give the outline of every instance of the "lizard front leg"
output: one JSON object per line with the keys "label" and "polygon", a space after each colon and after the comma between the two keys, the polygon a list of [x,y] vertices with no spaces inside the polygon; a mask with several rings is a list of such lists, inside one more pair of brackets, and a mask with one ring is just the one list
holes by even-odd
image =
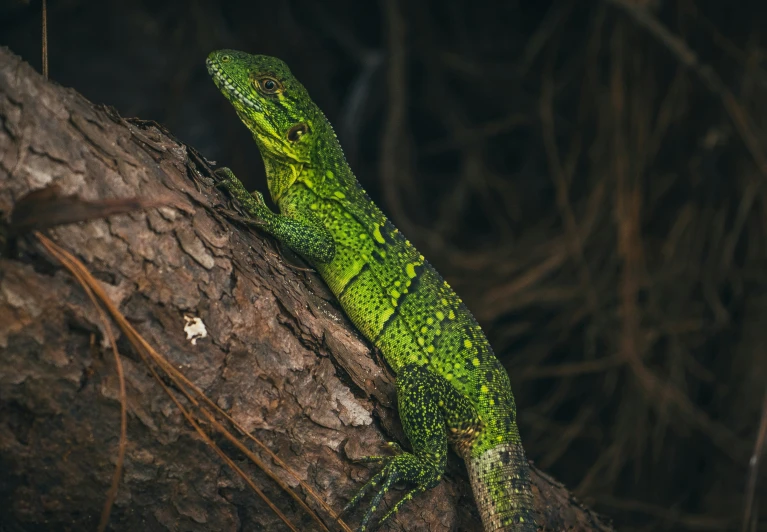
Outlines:
{"label": "lizard front leg", "polygon": [[446,467],[448,442],[471,437],[481,425],[479,417],[467,398],[463,396],[440,375],[423,366],[409,364],[400,369],[396,381],[400,419],[413,449],[413,453],[403,452],[392,457],[370,457],[364,461],[382,461],[386,464],[349,502],[344,511],[354,506],[372,489],[377,490],[362,520],[358,531],[363,532],[368,529],[368,523],[384,496],[395,483],[403,482],[413,486],[379,521],[379,525],[393,515],[408,501],[416,495],[436,486],[441,479]]}
{"label": "lizard front leg", "polygon": [[232,196],[240,202],[247,213],[254,218],[254,224],[260,227],[293,250],[315,263],[329,263],[335,255],[335,243],[332,236],[322,224],[308,216],[297,217],[275,213],[266,206],[263,196],[260,192],[249,193],[229,168],[220,168],[215,173],[223,179],[218,185],[227,189]]}

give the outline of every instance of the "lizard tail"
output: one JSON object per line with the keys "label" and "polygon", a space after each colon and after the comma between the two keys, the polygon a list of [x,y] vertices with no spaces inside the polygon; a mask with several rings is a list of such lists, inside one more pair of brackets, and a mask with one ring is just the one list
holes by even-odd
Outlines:
{"label": "lizard tail", "polygon": [[505,442],[489,449],[478,455],[469,457],[466,461],[473,492],[479,511],[486,532],[535,532],[537,528],[534,517],[533,500],[529,471],[522,444]]}

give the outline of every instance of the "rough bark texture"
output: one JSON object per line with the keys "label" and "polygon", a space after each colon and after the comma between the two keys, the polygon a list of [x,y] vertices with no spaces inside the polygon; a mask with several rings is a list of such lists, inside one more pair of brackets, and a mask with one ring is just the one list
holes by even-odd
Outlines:
{"label": "rough bark texture", "polygon": [[[286,264],[271,241],[226,219],[214,209],[227,201],[223,193],[195,182],[195,165],[188,149],[156,128],[120,118],[111,110],[91,104],[75,92],[47,82],[12,53],[0,48],[0,209],[7,215],[22,195],[50,184],[83,198],[170,197],[189,208],[160,208],[57,228],[49,232],[53,239],[80,258],[100,280],[122,312],[148,341],[245,427],[260,438],[338,510],[371,473],[369,468],[348,459],[379,451],[386,440],[398,437],[392,380],[343,315],[318,276]],[[98,316],[81,287],[30,238],[21,239],[18,256],[0,258],[0,523],[16,523],[26,530],[95,530],[114,467],[119,430],[118,382]],[[127,378],[129,421],[125,472],[110,523],[111,529],[131,531],[282,530],[286,527],[196,436],[123,339],[118,339]],[[392,530],[480,530],[463,467],[454,459],[447,480],[415,501],[387,526]],[[610,530],[595,514],[580,506],[561,485],[534,469],[533,475],[540,518],[547,530]],[[277,487],[235,452],[236,459],[302,530],[316,527]],[[194,344],[184,336],[185,315],[202,319],[209,335]],[[358,513],[346,517],[355,524]]]}

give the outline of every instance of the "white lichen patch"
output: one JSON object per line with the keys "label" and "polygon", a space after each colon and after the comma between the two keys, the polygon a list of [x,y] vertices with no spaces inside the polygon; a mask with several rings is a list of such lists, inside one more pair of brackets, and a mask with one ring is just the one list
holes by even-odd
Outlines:
{"label": "white lichen patch", "polygon": [[187,340],[190,340],[192,345],[197,345],[197,340],[207,337],[207,331],[204,322],[199,317],[195,317],[184,315],[185,324],[184,329],[187,335]]}
{"label": "white lichen patch", "polygon": [[344,390],[337,389],[334,394],[334,398],[337,402],[339,409],[339,418],[344,424],[354,426],[364,426],[372,424],[373,420],[369,412],[364,406],[360,404],[356,397],[347,388]]}

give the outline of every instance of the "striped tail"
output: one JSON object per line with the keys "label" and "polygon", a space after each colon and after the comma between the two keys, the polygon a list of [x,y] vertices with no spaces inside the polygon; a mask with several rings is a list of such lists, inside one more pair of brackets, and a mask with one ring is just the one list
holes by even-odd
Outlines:
{"label": "striped tail", "polygon": [[535,532],[537,528],[534,517],[532,491],[528,464],[521,444],[501,443],[477,456],[467,458],[466,463],[474,496],[479,509],[485,532]]}

